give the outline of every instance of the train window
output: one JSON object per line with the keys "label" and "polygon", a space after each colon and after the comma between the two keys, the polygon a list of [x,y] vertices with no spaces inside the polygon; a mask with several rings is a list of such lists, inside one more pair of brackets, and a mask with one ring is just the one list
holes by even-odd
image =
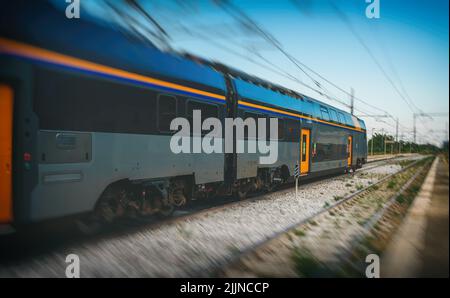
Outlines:
{"label": "train window", "polygon": [[345,117],[346,115],[345,121],[348,126],[355,127],[355,125],[353,121],[352,116],[349,115],[351,114],[346,114]]}
{"label": "train window", "polygon": [[317,153],[313,155],[314,161],[317,162],[327,161],[340,160],[345,159],[347,156],[347,145],[345,144],[341,144],[321,143],[317,143],[316,146],[315,151]]}
{"label": "train window", "polygon": [[[188,100],[187,105],[186,113],[186,117],[188,120],[191,126],[191,131],[193,128],[193,111],[196,110],[200,110],[201,112],[201,119],[200,123],[201,123],[206,119],[211,117],[218,118],[219,118],[218,106],[213,104],[201,103],[196,101],[190,100]],[[205,134],[209,131],[203,131],[202,129],[202,134]]]}
{"label": "train window", "polygon": [[284,121],[283,119],[278,119],[278,139],[284,139],[284,132],[285,128]]}
{"label": "train window", "polygon": [[285,136],[287,140],[292,141],[296,141],[298,140],[299,130],[299,122],[295,120],[290,119],[286,119],[285,121],[285,125],[287,128],[287,135]]}
{"label": "train window", "polygon": [[329,113],[327,108],[323,106],[320,106],[321,116],[322,114],[322,119],[325,120],[329,121],[330,120]]}
{"label": "train window", "polygon": [[266,138],[267,140],[271,139],[275,139],[270,136],[270,119],[273,118],[278,119],[278,140],[284,139],[285,135],[284,137],[285,126],[284,119],[282,119],[274,117],[267,117],[266,126]]}
{"label": "train window", "polygon": [[310,117],[314,115],[314,104],[311,100],[307,100],[307,101],[302,103],[302,109],[301,107],[302,114],[306,116],[310,116]]}
{"label": "train window", "polygon": [[194,110],[200,110],[201,114],[202,120],[208,118],[213,117],[218,118],[218,108],[216,105],[212,104],[202,103],[195,101],[193,101],[189,100],[187,106],[187,117],[191,119],[192,119]]}
{"label": "train window", "polygon": [[[249,112],[245,112],[244,115],[243,121],[244,119],[244,121],[249,118],[254,119],[255,123],[255,135],[252,135],[251,138],[253,139],[257,137],[258,131],[258,118],[266,118],[262,115],[258,114]],[[247,139],[249,136],[249,132],[247,127],[245,127],[245,131],[244,134]],[[266,133],[268,136],[267,130],[267,126],[266,129]]]}
{"label": "train window", "polygon": [[308,135],[304,134],[302,136],[302,162],[305,162],[306,160],[306,156],[307,150],[306,145],[307,147],[307,136]]}
{"label": "train window", "polygon": [[332,109],[330,109],[329,112],[330,112],[330,116],[332,121],[337,122],[339,121],[338,118],[336,111]]}
{"label": "train window", "polygon": [[158,94],[158,128],[160,132],[170,132],[170,124],[173,119],[177,117],[177,101],[176,97],[170,95]]}
{"label": "train window", "polygon": [[346,124],[346,120],[344,119],[346,119],[343,113],[341,112],[339,112],[338,115],[339,115],[339,119],[340,123],[345,124]]}
{"label": "train window", "polygon": [[[246,120],[247,118],[251,118],[255,120],[256,128],[256,134],[258,134],[258,118],[265,118],[266,120],[266,140],[270,140],[270,118],[272,117],[267,117],[264,115],[250,112],[246,112],[245,111],[243,120]],[[278,118],[278,139],[283,139],[284,137],[284,129],[285,131],[284,119],[282,119]],[[245,128],[245,136],[248,137],[248,130],[249,129]],[[259,134],[257,138],[260,138]]]}
{"label": "train window", "polygon": [[364,121],[360,119],[358,119],[359,123],[361,128],[365,130],[366,128]]}

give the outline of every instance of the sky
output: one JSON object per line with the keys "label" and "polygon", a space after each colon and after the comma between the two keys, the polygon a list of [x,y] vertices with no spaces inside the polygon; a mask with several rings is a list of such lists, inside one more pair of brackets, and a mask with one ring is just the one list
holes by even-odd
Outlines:
{"label": "sky", "polygon": [[[384,117],[370,117],[366,115],[384,115],[386,111],[399,120],[399,136],[405,140],[412,140],[413,113],[449,112],[449,25],[448,20],[449,2],[445,0],[379,0],[380,18],[368,19],[365,14],[368,0],[251,0],[231,1],[232,6],[217,5],[218,1],[196,0],[187,1],[175,0],[139,1],[152,18],[162,27],[165,33],[163,41],[152,36],[147,36],[160,47],[189,52],[208,59],[218,61],[349,111],[350,93],[353,88],[355,97],[355,114],[365,120],[369,133],[385,131],[395,135],[395,120]],[[448,114],[444,117],[419,117],[417,121],[417,142],[439,144],[448,137]],[[90,1],[81,4],[87,13],[103,19],[108,22],[119,22],[101,1]],[[266,33],[270,35],[289,56],[295,58],[301,69],[292,62],[272,43],[253,30],[242,26],[240,13],[244,13]],[[161,32],[142,15],[133,14],[142,26],[161,36]],[[313,73],[309,68],[345,91],[341,91]]]}

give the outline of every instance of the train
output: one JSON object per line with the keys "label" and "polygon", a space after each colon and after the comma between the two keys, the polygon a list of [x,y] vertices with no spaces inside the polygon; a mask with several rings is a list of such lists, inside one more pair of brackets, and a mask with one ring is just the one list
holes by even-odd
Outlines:
{"label": "train", "polygon": [[[219,63],[212,62],[193,56],[163,51],[124,32],[90,19],[69,19],[48,1],[9,1],[1,5],[0,19],[0,225],[16,227],[81,214],[88,215],[91,221],[113,222],[116,218],[155,215],[168,216],[176,209],[199,199],[213,199],[218,196],[228,195],[243,198],[254,191],[270,191],[283,184],[294,181],[295,167],[299,170],[300,181],[348,171],[362,166],[367,160],[367,139],[364,121],[345,111],[289,89],[258,78]],[[170,151],[170,141],[175,132],[169,128],[172,120],[178,117],[191,118],[194,110],[200,110],[204,118],[215,117],[222,121],[226,118],[278,119],[278,158],[274,164],[261,164],[261,153],[217,153],[175,154]],[[244,136],[244,142],[249,142],[249,136]]]}

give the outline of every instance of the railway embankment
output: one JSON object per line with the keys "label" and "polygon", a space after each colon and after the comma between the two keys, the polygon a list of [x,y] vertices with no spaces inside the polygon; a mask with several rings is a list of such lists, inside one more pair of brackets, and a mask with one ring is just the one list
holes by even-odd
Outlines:
{"label": "railway embankment", "polygon": [[[224,267],[245,251],[298,223],[336,204],[393,174],[400,172],[424,157],[418,155],[385,161],[380,161],[365,165],[355,173],[331,177],[300,185],[298,198],[292,187],[270,193],[262,194],[240,201],[228,203],[209,208],[184,212],[180,216],[160,222],[124,223],[125,226],[90,237],[79,237],[72,240],[72,235],[67,235],[55,244],[38,246],[34,241],[25,241],[30,249],[22,253],[24,245],[15,246],[15,242],[7,242],[0,246],[6,253],[0,259],[0,276],[17,277],[51,277],[64,276],[66,264],[65,257],[69,254],[77,254],[81,260],[81,277],[142,277],[146,276],[161,277],[212,276],[220,268]],[[48,243],[42,240],[45,235],[39,234],[38,243]],[[47,239],[54,239],[54,235],[50,234]],[[130,264],[140,264],[131,267]]]}
{"label": "railway embankment", "polygon": [[431,165],[432,158],[425,159],[404,165],[402,170],[386,177],[373,185],[368,187],[353,195],[343,199],[319,214],[277,236],[270,239],[254,249],[243,254],[227,267],[219,272],[219,276],[232,277],[364,277],[368,265],[366,261],[367,256],[374,255],[381,257],[398,229],[402,224],[404,217],[419,192]]}
{"label": "railway embankment", "polygon": [[418,195],[398,231],[388,247],[382,262],[383,265],[382,276],[389,277],[449,277],[449,175],[448,160],[442,157],[438,157],[434,162],[432,167]]}

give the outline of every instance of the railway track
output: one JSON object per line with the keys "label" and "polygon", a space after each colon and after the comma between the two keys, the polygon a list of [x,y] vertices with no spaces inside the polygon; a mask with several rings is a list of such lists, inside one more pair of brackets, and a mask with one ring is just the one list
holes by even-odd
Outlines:
{"label": "railway track", "polygon": [[[265,239],[249,247],[225,263],[220,264],[216,266],[216,270],[213,276],[220,277],[226,277],[229,272],[236,274],[239,270],[232,267],[242,267],[242,260],[252,257],[262,261],[261,257],[254,254],[265,247],[270,243],[291,232],[301,229],[308,224],[315,221],[318,217],[327,213],[333,214],[338,213],[337,209],[341,206],[350,202],[355,201],[367,194],[375,187],[375,188],[396,176],[416,166],[424,160],[419,159],[398,171],[387,176],[381,179],[375,183],[364,188],[350,195],[306,218],[298,222],[293,224]],[[431,162],[424,165],[405,182],[389,199],[386,203],[363,224],[363,229],[369,231],[373,228],[386,212],[395,202],[411,185],[423,172]],[[350,241],[349,247],[354,248],[368,235],[363,234],[359,234]],[[354,251],[350,249],[340,254],[339,258],[346,260],[350,259]]]}
{"label": "railway track", "polygon": [[[246,201],[265,200],[270,200],[271,197],[263,196],[268,193],[253,193],[244,199],[240,199],[221,198],[207,202],[202,202],[198,203],[193,206],[177,211],[170,217],[161,219],[147,218],[138,218],[130,220],[120,220],[108,228],[108,230],[115,230],[117,233],[117,229],[122,230],[124,227],[128,234],[130,227],[134,226],[138,229],[147,228],[157,228],[164,225],[173,224],[193,217],[202,216],[209,213],[212,213],[241,204]],[[389,157],[370,161],[366,164],[371,164],[370,166],[366,166],[356,171],[358,173],[371,170],[405,158],[406,157],[400,155],[400,156]],[[302,185],[314,183],[320,180],[324,182],[336,179],[336,177],[348,175],[349,174],[343,174],[341,175],[332,175],[326,178],[322,177],[307,181]],[[282,186],[270,193],[275,194],[278,192],[294,188],[294,183],[290,183]]]}
{"label": "railway track", "polygon": [[[123,233],[128,233],[145,228],[157,228],[164,225],[171,224],[187,219],[193,216],[200,216],[209,212],[214,212],[240,204],[245,201],[249,201],[263,199],[271,199],[263,197],[263,193],[254,193],[242,200],[226,198],[221,198],[200,202],[196,202],[192,205],[181,210],[177,210],[171,217],[154,219],[154,217],[142,218],[142,217],[129,220],[120,220],[103,228],[100,232],[95,235],[84,234],[80,235],[74,231],[70,223],[73,220],[70,218],[66,221],[58,221],[53,225],[53,222],[46,223],[32,227],[30,231],[26,230],[22,238],[26,238],[31,234],[35,234],[35,230],[47,230],[47,225],[51,225],[59,227],[56,229],[50,228],[48,233],[65,234],[65,230],[70,230],[68,235],[75,241],[91,238],[97,236],[103,236],[108,237],[111,233],[115,235],[119,235]],[[396,156],[367,162],[370,166],[365,165],[363,168],[357,170],[357,173],[370,170],[404,158],[403,156]],[[307,181],[302,185],[306,185],[320,181],[326,182],[348,174],[334,175],[325,178],[323,177]],[[294,187],[294,183],[282,185],[279,189],[272,192],[272,194],[289,189]],[[16,238],[14,236],[10,237],[3,237],[7,239]],[[57,246],[59,246],[59,241],[56,240]],[[64,235],[61,239],[64,241]],[[54,240],[49,242],[55,242]]]}
{"label": "railway track", "polygon": [[[201,215],[219,210],[223,208],[227,208],[232,206],[237,205],[247,200],[269,199],[271,198],[264,198],[262,193],[255,193],[242,200],[232,200],[224,203],[224,199],[218,201],[223,203],[216,203],[214,206],[200,209],[196,208],[191,211],[182,211],[178,214],[166,219],[158,221],[155,226],[172,223],[177,221],[186,219],[193,215]],[[366,164],[371,164],[371,166],[366,166],[362,168],[357,170],[356,173],[360,173],[366,171],[400,160],[405,159],[404,155],[391,157],[370,161]],[[331,180],[343,175],[349,175],[347,174],[343,174],[341,175],[333,175],[326,178],[322,178],[314,179],[305,182],[305,184],[313,183],[319,180],[326,182],[327,180]],[[288,189],[294,187],[294,183],[290,183],[285,185],[284,185],[272,193],[274,193]]]}
{"label": "railway track", "polygon": [[[251,194],[244,199],[231,199],[228,197],[220,198],[202,202],[195,202],[194,205],[177,211],[170,217],[161,219],[147,218],[138,218],[130,220],[120,220],[111,226],[110,226],[108,230],[115,230],[124,228],[127,229],[135,225],[138,229],[145,227],[146,228],[157,228],[164,225],[171,224],[188,219],[194,216],[201,216],[209,213],[218,211],[238,205],[245,201],[251,201],[265,199],[271,199],[264,196],[265,193],[260,192]],[[365,166],[362,168],[357,170],[356,173],[359,173],[383,166],[390,163],[407,158],[401,155],[369,161],[367,163],[371,166]],[[326,178],[322,177],[306,181],[303,185],[307,184],[314,183],[320,180],[325,182],[347,174],[343,174],[341,175],[332,175]],[[294,183],[290,183],[282,186],[270,193],[276,194],[277,192],[286,190],[294,187]]]}
{"label": "railway track", "polygon": [[[174,217],[158,221],[151,221],[143,220],[139,222],[122,222],[112,226],[99,235],[86,237],[74,237],[70,234],[63,236],[61,240],[46,247],[45,245],[40,249],[35,247],[29,253],[19,254],[12,247],[13,253],[16,253],[16,257],[0,261],[0,276],[4,275],[1,271],[2,263],[16,269],[16,263],[21,264],[34,261],[38,256],[46,256],[49,263],[55,263],[54,259],[48,255],[59,255],[63,252],[84,251],[80,254],[92,254],[92,250],[98,250],[100,246],[112,247],[125,245],[121,239],[127,239],[139,246],[153,245],[153,234],[159,234],[154,237],[156,243],[165,233],[171,234],[180,226],[196,225],[198,221],[200,226],[208,226],[208,223],[200,223],[210,217],[212,222],[221,222],[221,214],[226,212],[237,213],[254,205],[271,204],[278,206],[277,202],[282,203],[285,199],[277,197],[293,191],[291,186],[286,188],[266,195],[258,195],[244,200],[228,202],[224,204],[202,208],[204,206],[198,206],[192,209],[177,213]],[[179,273],[174,273],[170,271],[159,273],[153,268],[148,270],[143,269],[141,273],[134,276],[204,276],[203,268],[199,269],[195,268]],[[333,181],[350,175],[345,175],[328,178],[301,186],[307,188],[320,188],[324,185],[334,183]],[[358,170],[356,174],[394,162],[390,161],[377,161],[374,165]],[[34,272],[41,272],[40,276],[53,276],[46,268],[39,268]],[[173,249],[178,249],[184,245],[184,240],[179,245],[171,240],[164,246],[173,245]],[[129,251],[129,255],[125,255],[119,258],[115,254],[111,257],[119,259],[133,256],[136,252]],[[257,243],[250,237],[260,237],[256,232],[256,236],[249,234],[247,239],[249,243]],[[46,243],[45,237],[39,236],[39,243]],[[313,208],[321,209],[322,202],[318,202]],[[219,261],[215,260],[213,264],[225,260],[220,256],[216,256]],[[201,245],[202,240],[198,240],[193,246]],[[137,239],[142,235],[148,235],[142,240]],[[102,272],[99,276],[110,276],[106,273]],[[204,236],[208,242],[212,240],[208,236]],[[208,256],[213,257],[214,252],[209,252]],[[143,254],[149,253],[153,249],[149,247],[148,251]],[[19,272],[19,276],[29,276]],[[234,219],[222,221],[227,223]],[[239,215],[236,220],[242,220]],[[154,254],[160,253],[155,249]],[[272,204],[272,200],[279,200]],[[219,220],[212,220],[217,216]],[[210,231],[216,234],[221,232]],[[187,267],[195,265],[190,263]],[[182,257],[180,262],[185,262]],[[130,249],[128,242],[126,247]],[[93,276],[90,272],[87,276]],[[243,244],[244,248],[249,245]],[[3,257],[9,256],[6,253]],[[237,226],[237,231],[241,230]],[[193,242],[189,238],[188,242]],[[258,217],[257,212],[254,216]],[[342,185],[342,182],[336,183]],[[112,252],[104,252],[108,254]]]}

